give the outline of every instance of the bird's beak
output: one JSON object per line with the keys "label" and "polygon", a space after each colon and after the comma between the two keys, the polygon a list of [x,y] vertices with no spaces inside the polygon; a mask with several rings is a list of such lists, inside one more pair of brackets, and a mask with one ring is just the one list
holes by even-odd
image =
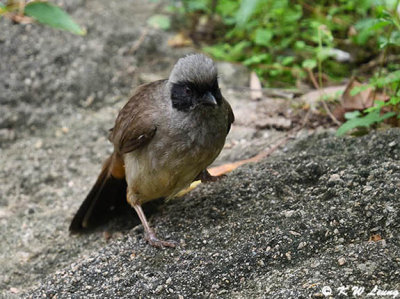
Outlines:
{"label": "bird's beak", "polygon": [[201,102],[202,104],[214,106],[215,105],[217,105],[217,102],[214,96],[209,92],[208,92],[202,97]]}

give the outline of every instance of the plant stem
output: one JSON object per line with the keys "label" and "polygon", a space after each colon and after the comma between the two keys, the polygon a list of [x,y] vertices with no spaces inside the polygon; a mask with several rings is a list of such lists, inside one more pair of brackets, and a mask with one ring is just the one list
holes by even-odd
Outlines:
{"label": "plant stem", "polygon": [[319,88],[322,88],[322,60],[320,57],[322,50],[322,41],[321,26],[319,26],[318,29],[318,54],[320,55],[317,55],[318,71],[318,78]]}
{"label": "plant stem", "polygon": [[[378,73],[378,77],[380,77],[382,76],[383,68],[387,61],[388,52],[389,46],[390,48],[390,43],[392,35],[395,25],[390,25],[390,27],[387,36],[388,42],[385,47],[384,50],[381,62],[379,68]],[[394,10],[391,14],[391,17],[397,19],[398,9],[400,1],[400,0],[397,0],[395,5]],[[375,101],[376,93],[374,90],[374,97],[373,101]]]}

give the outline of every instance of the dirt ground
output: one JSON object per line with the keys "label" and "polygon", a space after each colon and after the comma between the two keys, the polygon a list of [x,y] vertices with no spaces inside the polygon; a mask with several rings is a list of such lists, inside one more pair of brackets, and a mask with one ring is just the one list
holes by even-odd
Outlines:
{"label": "dirt ground", "polygon": [[[163,7],[153,1],[94,1],[75,0],[60,2],[66,10],[88,30],[87,36],[79,37],[38,25],[17,25],[4,18],[0,20],[0,207],[0,294],[5,297],[117,297],[249,297],[272,297],[276,298],[338,295],[341,287],[346,287],[349,295],[354,287],[365,287],[364,295],[375,290],[400,291],[399,201],[400,197],[400,130],[376,132],[361,138],[335,138],[332,130],[300,131],[292,141],[262,162],[241,167],[220,182],[203,185],[181,198],[157,205],[151,216],[151,223],[162,236],[180,241],[181,246],[173,250],[157,250],[146,245],[142,237],[142,228],[132,219],[124,217],[91,234],[70,237],[68,227],[73,215],[93,183],[103,160],[112,149],[106,137],[119,110],[138,84],[166,77],[177,58],[196,50],[190,48],[172,49],[166,42],[175,33],[158,31],[147,26],[147,19]],[[285,136],[284,130],[260,129],[259,120],[273,115],[280,106],[290,107],[286,101],[266,98],[256,102],[250,100],[249,93],[237,89],[247,84],[248,71],[238,66],[218,62],[224,95],[232,104],[237,120],[216,165],[248,158],[274,145]]]}

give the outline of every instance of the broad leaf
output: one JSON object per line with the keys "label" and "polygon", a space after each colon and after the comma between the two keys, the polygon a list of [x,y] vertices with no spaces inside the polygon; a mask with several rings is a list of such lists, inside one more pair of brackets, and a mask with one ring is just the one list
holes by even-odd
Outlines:
{"label": "broad leaf", "polygon": [[85,35],[86,31],[76,24],[68,14],[59,7],[47,2],[38,2],[34,1],[27,4],[24,11],[25,15],[33,18],[40,23],[48,25],[52,27],[64,30],[80,35]]}
{"label": "broad leaf", "polygon": [[255,35],[255,40],[254,40],[257,45],[266,46],[271,46],[270,42],[273,36],[273,32],[272,31],[267,29],[262,29],[260,28],[256,30]]}
{"label": "broad leaf", "polygon": [[363,85],[356,86],[351,89],[350,94],[352,96],[354,96],[372,87],[371,86],[370,84],[365,84]]}
{"label": "broad leaf", "polygon": [[257,5],[259,1],[260,0],[242,0],[241,5],[236,15],[236,19],[237,23],[239,26],[243,26],[253,14]]}
{"label": "broad leaf", "polygon": [[270,55],[266,53],[261,53],[263,54],[254,55],[250,57],[243,61],[243,64],[247,66],[255,64],[264,63],[266,63],[270,61]]}
{"label": "broad leaf", "polygon": [[347,120],[349,120],[359,117],[361,114],[361,112],[357,110],[351,112],[347,112],[344,114],[344,118]]}
{"label": "broad leaf", "polygon": [[314,59],[307,59],[303,61],[302,66],[302,67],[306,69],[310,69],[310,70],[316,67],[317,65],[317,61]]}
{"label": "broad leaf", "polygon": [[359,117],[353,118],[347,121],[340,126],[337,131],[336,134],[338,136],[344,135],[344,134],[353,129],[360,127],[368,127],[372,125],[372,124],[379,123],[388,118],[395,116],[397,114],[394,112],[390,112],[383,114],[385,115],[380,115],[380,110],[376,110],[362,117]]}
{"label": "broad leaf", "polygon": [[169,17],[165,15],[155,15],[148,19],[148,24],[155,28],[159,29],[168,30],[170,27],[171,26]]}

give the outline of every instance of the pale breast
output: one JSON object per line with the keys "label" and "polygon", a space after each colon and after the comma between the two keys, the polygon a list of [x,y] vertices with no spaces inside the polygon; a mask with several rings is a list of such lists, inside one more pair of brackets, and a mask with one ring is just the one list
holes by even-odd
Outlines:
{"label": "pale breast", "polygon": [[171,197],[190,184],[197,175],[216,159],[224,144],[227,131],[227,119],[222,110],[217,109],[213,110],[205,111],[206,115],[196,114],[192,117],[179,113],[171,115],[169,119],[164,119],[163,125],[158,128],[156,134],[148,145],[136,151],[126,154],[124,158],[125,162],[127,182],[131,193],[135,195],[140,203],[162,197]]}

